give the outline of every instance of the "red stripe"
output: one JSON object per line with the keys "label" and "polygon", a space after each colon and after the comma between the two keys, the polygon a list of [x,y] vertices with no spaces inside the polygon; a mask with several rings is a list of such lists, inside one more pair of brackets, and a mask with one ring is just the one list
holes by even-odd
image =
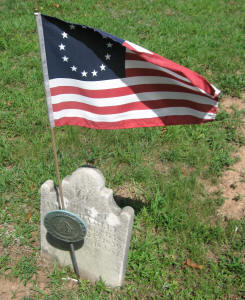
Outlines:
{"label": "red stripe", "polygon": [[118,88],[101,90],[91,90],[70,86],[63,86],[55,87],[50,89],[51,95],[52,96],[63,94],[76,94],[92,98],[104,98],[117,97],[147,92],[179,92],[190,93],[208,97],[200,92],[193,91],[187,88],[176,85],[160,84],[141,84],[139,85],[135,85]]}
{"label": "red stripe", "polygon": [[155,53],[151,54],[138,52],[130,45],[126,43],[128,42],[124,42],[122,45],[131,50],[136,51],[136,53],[140,58],[140,59],[161,67],[166,68],[182,76],[187,78],[191,81],[193,85],[198,87],[203,90],[209,94],[213,96],[215,96],[215,90],[207,80],[199,74],[185,67],[178,64],[159,55]]}
{"label": "red stripe", "polygon": [[[193,84],[186,81],[182,80],[171,74],[166,72],[163,70],[158,70],[154,69],[154,65],[153,64],[146,61],[137,54],[127,53],[126,51],[125,59],[127,60],[131,60],[144,61],[147,63],[149,63],[149,68],[132,68],[128,67],[126,70],[126,77],[143,76],[161,76],[168,77],[186,84],[193,86]],[[176,75],[181,75],[181,73],[176,73]],[[152,70],[151,68],[152,65]]]}
{"label": "red stripe", "polygon": [[193,86],[193,84],[180,79],[175,77],[175,76],[165,72],[161,70],[152,69],[144,68],[127,68],[125,73],[126,77],[146,76],[157,76],[170,78],[183,83],[187,85]]}
{"label": "red stripe", "polygon": [[[152,52],[152,54],[148,53],[138,52],[139,51],[135,49],[125,41],[123,44],[123,46],[136,53],[130,53],[126,52],[125,57],[126,59],[131,60],[135,60],[148,62],[153,64],[154,65],[161,66],[163,62],[153,63],[151,62],[152,58],[156,55],[164,60],[166,60],[170,62],[173,62],[169,60],[168,60],[161,56],[156,54],[157,53]],[[175,73],[184,77],[186,77],[183,73],[176,68],[174,71]],[[164,67],[168,69],[171,71],[173,71],[172,69],[166,66]],[[180,66],[179,64],[178,66]]]}
{"label": "red stripe", "polygon": [[[151,64],[154,69],[154,66],[158,66],[159,68],[159,65],[155,65],[153,64],[144,58],[142,57],[138,54],[128,53],[126,51],[125,58],[125,59],[131,61],[129,60],[143,61],[147,63],[149,63],[149,67],[150,69]],[[176,79],[176,77],[172,75],[168,74],[170,73],[165,73],[167,77],[173,78]],[[175,73],[178,75],[182,76],[183,78],[183,74],[180,72],[176,71]],[[178,78],[179,81],[186,83],[186,81],[183,81]],[[143,73],[137,75],[141,76],[145,76],[141,74]],[[171,71],[173,70],[169,69],[167,70]],[[166,67],[165,69],[167,69]],[[141,70],[143,70],[142,68]],[[164,72],[163,70],[162,72]],[[149,76],[151,76],[150,74]]]}
{"label": "red stripe", "polygon": [[55,112],[60,111],[66,109],[76,109],[86,111],[97,114],[105,115],[110,114],[116,114],[125,112],[130,111],[139,110],[158,109],[162,108],[181,107],[191,108],[199,111],[206,112],[215,113],[217,112],[217,108],[211,105],[200,104],[192,102],[193,101],[183,100],[164,99],[162,100],[146,101],[130,103],[122,105],[114,106],[98,107],[91,105],[86,104],[72,101],[68,102],[64,102],[57,104],[53,104],[53,111]]}
{"label": "red stripe", "polygon": [[206,120],[200,119],[196,117],[191,116],[187,116],[171,116],[163,117],[159,118],[159,117],[147,119],[133,120],[127,120],[116,122],[97,122],[91,121],[81,118],[69,117],[65,117],[55,121],[55,127],[67,125],[72,125],[85,127],[97,129],[125,129],[129,128],[148,127],[164,126],[173,125],[197,124],[202,124],[213,120]]}
{"label": "red stripe", "polygon": [[125,55],[125,59],[128,60],[134,60],[141,61],[145,61],[145,59],[141,58],[139,55],[131,53],[126,52]]}
{"label": "red stripe", "polygon": [[186,84],[188,84],[186,81],[180,80],[173,76],[163,71],[154,69],[142,68],[128,68],[124,71],[126,71],[126,77],[146,76],[161,76],[176,79],[174,80],[180,81]]}

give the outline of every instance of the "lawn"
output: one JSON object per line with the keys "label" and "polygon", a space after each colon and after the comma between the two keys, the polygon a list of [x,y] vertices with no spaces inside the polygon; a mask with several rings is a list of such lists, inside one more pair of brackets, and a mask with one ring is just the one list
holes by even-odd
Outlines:
{"label": "lawn", "polygon": [[[235,220],[219,217],[217,211],[226,198],[225,193],[214,188],[218,183],[223,173],[239,159],[234,153],[245,143],[241,130],[244,112],[234,109],[229,112],[220,107],[216,121],[202,125],[194,125],[100,131],[78,127],[60,127],[55,129],[61,177],[71,174],[76,168],[84,164],[90,164],[101,170],[106,179],[106,185],[114,191],[115,197],[124,197],[135,210],[135,216],[124,287],[115,290],[107,288],[102,281],[94,285],[87,281],[82,281],[71,289],[61,278],[75,276],[70,268],[61,269],[54,264],[45,268],[40,259],[40,187],[48,178],[57,182],[46,105],[37,32],[34,14],[35,1],[0,0],[0,67],[0,246],[0,278],[15,281],[19,280],[25,285],[29,295],[22,299],[245,299],[245,219]],[[151,1],[139,0],[123,1],[65,0],[61,1],[37,0],[40,12],[69,21],[92,26],[140,45],[189,68],[201,74],[222,91],[222,96],[241,97],[245,84],[244,18],[245,14],[245,3],[241,0],[232,1],[222,0],[155,0]],[[45,278],[45,286],[40,287],[40,278]]]}

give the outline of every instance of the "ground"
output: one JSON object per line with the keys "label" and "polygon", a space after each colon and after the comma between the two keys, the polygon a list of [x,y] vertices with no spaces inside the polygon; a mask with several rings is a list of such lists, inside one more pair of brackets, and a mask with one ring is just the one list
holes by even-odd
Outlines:
{"label": "ground", "polygon": [[[245,216],[245,146],[241,146],[236,154],[240,159],[237,163],[227,170],[220,179],[218,185],[211,187],[211,191],[221,191],[225,197],[225,201],[221,208],[217,211],[217,215],[227,218],[239,219]],[[18,299],[23,299],[29,296],[31,290],[33,290],[33,284],[30,282],[25,285],[23,283],[16,280],[10,279],[6,275],[6,278],[0,277],[0,300]],[[245,109],[245,93],[241,99],[228,97],[221,100],[221,105],[228,111],[234,108],[239,109],[237,110]],[[38,289],[44,289],[47,284],[49,279],[45,276],[48,274],[49,265],[45,266],[40,257],[38,260],[42,267],[42,271],[37,274],[38,280]],[[133,186],[130,190],[128,186],[119,188],[116,192],[118,201],[120,197],[127,198],[135,198],[136,191]],[[71,280],[63,283],[70,289],[74,283]],[[21,249],[14,249],[15,253],[19,253],[19,255],[24,255]],[[245,137],[245,128],[241,129]],[[43,270],[46,270],[45,274],[44,274]]]}
{"label": "ground", "polygon": [[[224,173],[220,181],[218,188],[220,190],[224,193],[225,201],[223,205],[218,212],[221,216],[229,218],[239,219],[245,216],[245,146],[241,146],[239,150],[235,155],[239,157],[239,161]],[[231,108],[235,108],[239,110],[245,109],[245,103],[244,101],[245,97],[244,93],[242,99],[234,98],[224,98],[221,103],[225,109],[230,110]],[[245,137],[245,127],[241,129]],[[243,120],[245,121],[245,117]]]}

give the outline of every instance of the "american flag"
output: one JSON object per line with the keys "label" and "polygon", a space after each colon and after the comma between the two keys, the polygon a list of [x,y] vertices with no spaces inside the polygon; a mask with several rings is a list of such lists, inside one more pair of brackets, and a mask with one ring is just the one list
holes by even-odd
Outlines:
{"label": "american flag", "polygon": [[78,24],[69,23],[53,17],[38,14],[40,18],[39,27],[39,35],[43,40],[43,62],[46,66],[45,84],[49,116],[51,127],[67,125],[74,125],[98,129],[116,129],[159,126],[183,124],[197,124],[215,120],[218,104],[218,97],[219,91],[204,78],[200,75],[142,47],[92,27]]}

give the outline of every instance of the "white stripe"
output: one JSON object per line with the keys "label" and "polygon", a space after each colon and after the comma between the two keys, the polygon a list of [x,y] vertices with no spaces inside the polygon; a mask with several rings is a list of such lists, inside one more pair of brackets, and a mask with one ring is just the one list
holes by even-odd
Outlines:
{"label": "white stripe", "polygon": [[168,99],[185,100],[194,102],[194,103],[211,105],[217,107],[218,107],[218,102],[206,97],[187,93],[167,92],[144,92],[146,93],[141,93],[124,96],[107,98],[94,98],[86,97],[81,95],[73,94],[63,94],[52,96],[52,104],[57,104],[59,103],[72,101],[92,105],[97,107],[101,107],[114,106],[137,102],[146,101],[153,101],[163,99]]}
{"label": "white stripe", "polygon": [[129,60],[125,60],[125,67],[126,69],[133,68],[142,68],[158,70],[162,71],[171,75],[179,79],[190,83],[191,81],[187,78],[180,75],[170,70],[153,64],[145,61]]}
{"label": "white stripe", "polygon": [[207,93],[196,87],[191,86],[170,78],[158,76],[137,76],[133,77],[117,79],[97,81],[84,81],[72,79],[63,78],[51,79],[50,82],[50,88],[62,86],[71,86],[91,90],[98,90],[113,89],[122,87],[126,87],[135,85],[156,84],[170,84],[187,88],[196,91],[201,92],[207,95]]}
{"label": "white stripe", "polygon": [[81,88],[91,90],[104,90],[114,88],[118,88],[127,86],[127,85],[123,80],[125,79],[113,79],[109,80],[93,81],[85,81],[73,79],[65,78],[56,78],[50,80],[50,88],[53,88],[63,86],[68,86]]}
{"label": "white stripe", "polygon": [[182,116],[188,115],[198,117],[198,118],[208,120],[215,119],[216,114],[212,113],[206,113],[198,111],[193,109],[182,107],[177,107],[173,108],[168,108],[149,110],[151,109],[143,110],[138,110],[121,113],[117,114],[105,115],[101,115],[75,109],[66,109],[58,112],[54,112],[54,119],[57,120],[64,117],[74,117],[83,118],[91,121],[100,122],[116,122],[125,120],[136,119],[145,119],[158,117],[173,116],[177,115]]}
{"label": "white stripe", "polygon": [[127,54],[128,53],[135,54],[135,52],[130,50],[127,48],[126,49]]}
{"label": "white stripe", "polygon": [[125,42],[131,46],[135,51],[143,53],[154,54],[154,53],[144,48],[143,47],[133,43],[125,40]]}
{"label": "white stripe", "polygon": [[213,85],[211,83],[211,85],[214,89],[216,94],[218,95],[222,92],[220,90]]}

